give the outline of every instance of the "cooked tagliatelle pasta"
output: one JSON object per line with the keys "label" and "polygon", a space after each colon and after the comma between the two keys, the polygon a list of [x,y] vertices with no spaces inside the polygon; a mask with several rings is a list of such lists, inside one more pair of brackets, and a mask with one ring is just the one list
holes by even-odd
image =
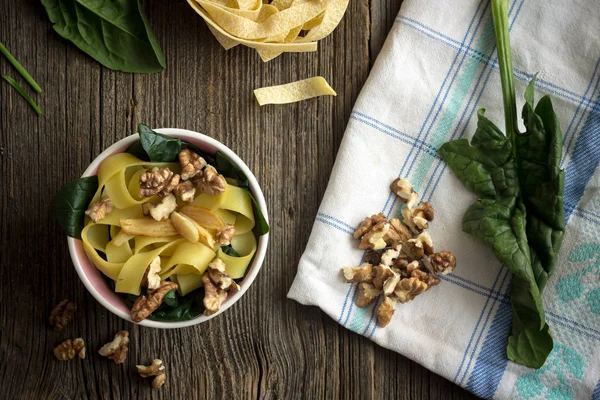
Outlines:
{"label": "cooked tagliatelle pasta", "polygon": [[[209,284],[203,299],[205,314],[215,313],[229,293],[240,289],[234,280],[243,278],[257,250],[257,235],[253,231],[256,218],[250,191],[238,186],[238,179],[222,176],[199,155],[185,148],[178,154],[179,162],[154,162],[144,161],[128,153],[115,154],[107,158],[98,169],[98,187],[90,204],[81,237],[85,251],[95,266],[114,283],[114,291],[136,298],[132,311],[132,318],[152,317],[157,308],[145,310],[152,296],[160,297],[158,305],[166,295],[158,289],[165,284],[178,287],[179,299],[166,297],[171,304],[189,301],[189,296]],[[166,311],[168,320],[194,317],[190,313],[181,316],[178,306]]]}
{"label": "cooked tagliatelle pasta", "polygon": [[226,50],[240,44],[256,49],[263,61],[267,62],[285,52],[306,52],[317,51],[317,41],[327,36],[337,27],[347,8],[350,0],[274,0],[267,2],[260,0],[239,0],[235,1],[213,0],[187,0],[193,9],[205,20],[211,31],[220,43]]}
{"label": "cooked tagliatelle pasta", "polygon": [[281,85],[261,88],[254,90],[254,94],[260,106],[267,104],[286,104],[324,95],[330,95],[335,96],[337,95],[324,78],[319,76]]}

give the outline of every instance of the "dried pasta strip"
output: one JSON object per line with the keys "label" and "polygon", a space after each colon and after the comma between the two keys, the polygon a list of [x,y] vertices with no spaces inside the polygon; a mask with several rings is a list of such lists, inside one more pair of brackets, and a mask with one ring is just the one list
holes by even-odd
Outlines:
{"label": "dried pasta strip", "polygon": [[[256,50],[263,61],[263,62],[267,62],[277,57],[283,53],[279,51],[260,50]],[[291,31],[284,39],[283,41],[287,43],[293,42],[298,36],[303,27],[299,26]]]}
{"label": "dried pasta strip", "polygon": [[319,76],[281,85],[261,88],[254,90],[255,97],[260,105],[271,104],[285,104],[308,99],[319,96],[326,95],[337,96],[336,92],[334,91],[323,77]]}
{"label": "dried pasta strip", "polygon": [[258,23],[243,17],[214,4],[210,1],[202,0],[196,0],[216,24],[235,37],[250,40],[255,40],[275,36],[284,33],[313,19],[326,9],[327,2],[322,3],[314,1],[296,5],[288,9],[273,14],[262,22]]}
{"label": "dried pasta strip", "polygon": [[228,37],[224,35],[218,31],[210,25],[208,25],[209,29],[215,37],[217,40],[225,50],[228,50],[240,44],[239,42]]}
{"label": "dried pasta strip", "polygon": [[217,31],[225,36],[242,44],[248,47],[264,50],[268,50],[286,52],[313,52],[317,50],[317,42],[297,43],[266,43],[243,39],[238,38],[230,34],[217,25],[195,0],[188,0],[188,2],[201,17],[205,20],[208,25],[213,27]]}
{"label": "dried pasta strip", "polygon": [[322,19],[321,23],[309,31],[303,38],[299,38],[296,42],[310,42],[322,39],[330,34],[337,26],[340,22],[349,4],[349,0],[331,0],[328,4]]}

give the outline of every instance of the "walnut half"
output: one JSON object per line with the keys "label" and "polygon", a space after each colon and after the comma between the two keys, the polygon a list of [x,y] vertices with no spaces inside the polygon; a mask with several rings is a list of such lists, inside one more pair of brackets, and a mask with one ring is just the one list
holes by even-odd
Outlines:
{"label": "walnut half", "polygon": [[152,383],[152,387],[155,389],[161,388],[164,384],[166,380],[166,374],[164,373],[165,367],[161,359],[154,359],[151,364],[147,366],[141,365],[137,365],[136,367],[140,376],[146,378],[154,376]]}
{"label": "walnut half", "polygon": [[127,356],[128,350],[129,339],[129,335],[128,331],[119,331],[117,333],[112,341],[104,345],[98,352],[99,354],[112,360],[117,364],[120,364],[124,362]]}
{"label": "walnut half", "polygon": [[68,339],[64,341],[54,348],[53,353],[55,357],[59,360],[64,361],[70,360],[77,356],[81,359],[85,358],[86,349],[85,348],[85,344],[82,338],[78,338],[74,339]]}
{"label": "walnut half", "polygon": [[106,214],[108,214],[112,211],[113,207],[112,201],[109,197],[105,196],[98,201],[92,204],[89,209],[85,211],[85,215],[86,215],[95,223],[105,218]]}
{"label": "walnut half", "polygon": [[134,322],[139,322],[145,319],[161,305],[164,297],[170,290],[178,290],[178,285],[174,282],[166,281],[162,281],[158,289],[148,291],[148,295],[138,297],[135,302],[130,312],[130,316]]}
{"label": "walnut half", "polygon": [[64,299],[53,309],[49,318],[49,322],[51,326],[53,326],[56,331],[62,331],[67,324],[72,320],[73,315],[77,308],[77,306],[74,302],[70,302],[68,299]]}

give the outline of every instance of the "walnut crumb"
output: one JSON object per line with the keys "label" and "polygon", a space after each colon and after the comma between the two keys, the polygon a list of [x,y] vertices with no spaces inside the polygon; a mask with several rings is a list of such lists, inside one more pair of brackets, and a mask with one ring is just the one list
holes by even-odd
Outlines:
{"label": "walnut crumb", "polygon": [[143,212],[149,214],[154,220],[159,221],[165,220],[169,218],[172,213],[176,210],[177,206],[177,202],[175,196],[172,194],[167,194],[160,202],[156,204],[144,203]]}
{"label": "walnut crumb", "polygon": [[64,299],[53,309],[50,315],[49,320],[50,325],[53,326],[56,331],[62,331],[67,324],[72,320],[73,315],[77,308],[77,306],[74,302],[70,302],[68,299]]}
{"label": "walnut crumb", "polygon": [[409,278],[405,278],[401,280],[397,284],[393,293],[396,299],[401,303],[405,303],[414,299],[418,295],[427,290],[427,284],[423,282],[417,278],[413,277]]}
{"label": "walnut crumb", "polygon": [[428,259],[428,266],[433,273],[440,273],[443,275],[447,274],[451,272],[455,269],[456,265],[456,259],[454,255],[450,252],[446,251],[442,251],[432,255]]}
{"label": "walnut crumb", "polygon": [[150,264],[147,268],[145,273],[142,279],[141,286],[150,289],[157,289],[160,287],[161,281],[159,274],[161,270],[161,259],[158,255]]}
{"label": "walnut crumb", "polygon": [[98,352],[102,356],[106,357],[112,360],[117,364],[120,364],[124,362],[127,356],[128,350],[129,339],[129,335],[128,331],[119,331],[117,333],[112,341],[104,345]]}
{"label": "walnut crumb", "polygon": [[113,208],[112,202],[110,198],[105,196],[98,201],[92,204],[89,209],[85,211],[85,215],[86,215],[95,223],[105,218],[105,216],[111,212]]}
{"label": "walnut crumb", "polygon": [[53,353],[55,357],[59,360],[64,361],[70,360],[77,356],[81,359],[85,359],[85,344],[82,338],[78,338],[74,339],[68,339],[64,341],[54,348]]}
{"label": "walnut crumb", "polygon": [[386,296],[380,304],[377,309],[377,325],[383,328],[389,324],[394,314],[396,305],[397,304],[396,300],[391,297]]}
{"label": "walnut crumb", "polygon": [[174,193],[184,202],[190,202],[194,200],[196,189],[191,181],[185,181],[179,183],[174,190]]}
{"label": "walnut crumb", "polygon": [[378,295],[382,294],[382,290],[376,288],[373,284],[366,282],[361,282],[358,287],[358,291],[356,299],[356,305],[359,307],[364,307],[374,302]]}
{"label": "walnut crumb", "polygon": [[203,301],[205,308],[204,315],[210,315],[214,314],[219,311],[220,307],[227,297],[227,292],[215,285],[212,281],[208,272],[205,272],[202,278],[204,284],[205,294]]}

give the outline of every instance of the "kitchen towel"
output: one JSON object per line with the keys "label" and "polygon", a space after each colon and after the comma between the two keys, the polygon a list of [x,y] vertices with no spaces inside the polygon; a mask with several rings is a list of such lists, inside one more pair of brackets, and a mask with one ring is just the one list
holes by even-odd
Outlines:
{"label": "kitchen towel", "polygon": [[[551,95],[564,134],[565,204],[567,227],[558,265],[543,294],[546,316],[556,344],[542,369],[534,370],[506,361],[506,347],[511,311],[508,295],[511,276],[481,241],[461,231],[461,216],[476,197],[466,190],[435,152],[443,142],[462,137],[470,138],[475,130],[477,108],[486,107],[486,116],[504,128],[503,106],[491,12],[489,0],[439,1],[405,0],[352,112],[313,230],[288,296],[303,304],[317,306],[345,327],[410,358],[481,397],[507,399],[600,399],[600,116],[600,6],[596,0],[550,1],[515,0],[508,6],[518,110],[523,106],[523,93],[532,76],[537,72],[536,101],[545,94]],[[455,272],[443,277],[442,283],[406,304],[399,304],[390,325],[378,329],[373,306],[360,308],[355,305],[357,285],[345,284],[340,268],[358,265],[363,255],[352,236],[355,227],[367,216],[381,211],[389,217],[398,216],[400,204],[388,188],[397,176],[410,179],[420,199],[432,202],[436,215],[430,229],[436,250],[450,250],[459,260]]]}

